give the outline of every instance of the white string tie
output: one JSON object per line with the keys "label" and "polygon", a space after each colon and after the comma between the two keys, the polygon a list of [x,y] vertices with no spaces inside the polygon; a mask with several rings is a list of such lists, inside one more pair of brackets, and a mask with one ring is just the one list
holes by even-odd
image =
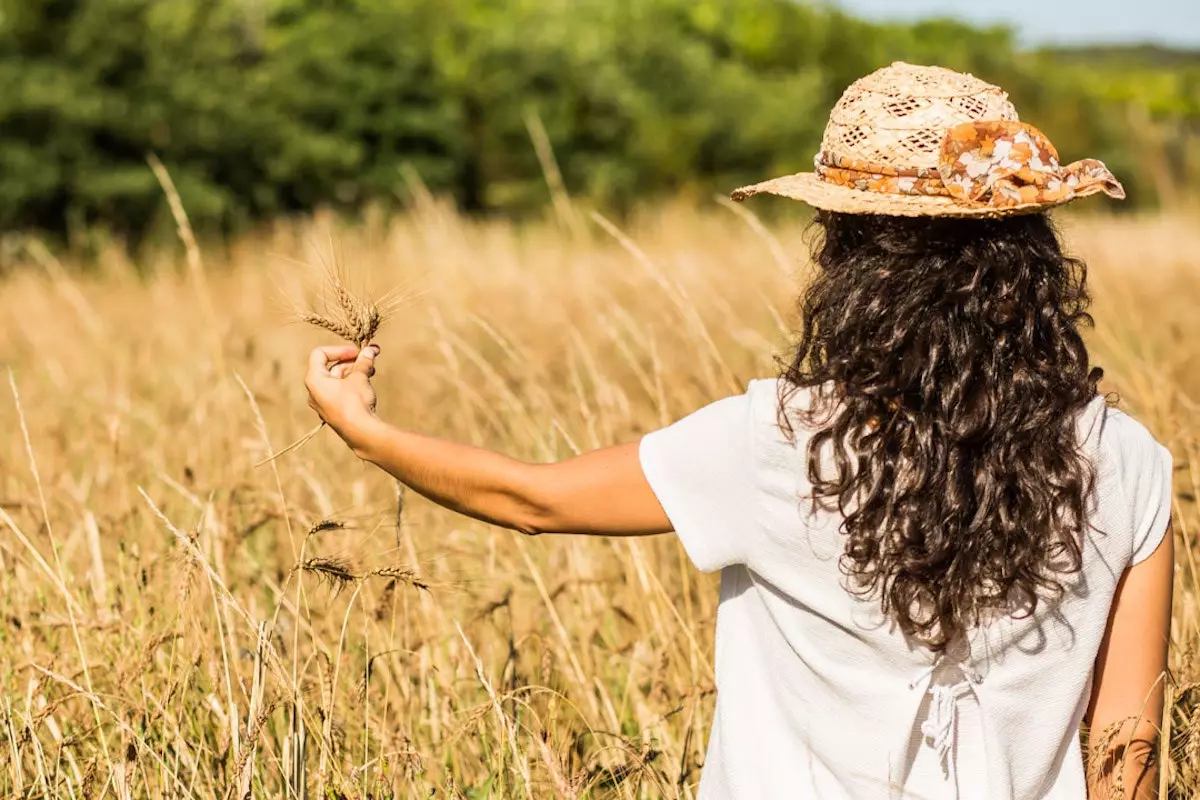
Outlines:
{"label": "white string tie", "polygon": [[[963,676],[964,680],[954,684],[932,684],[928,689],[931,698],[928,716],[921,726],[924,743],[936,751],[940,765],[948,777],[954,780],[957,794],[957,781],[955,755],[955,739],[957,731],[958,700],[964,690],[971,690],[973,686],[982,683],[983,677],[968,665],[958,662],[950,662]],[[914,689],[931,678],[944,659],[940,656],[910,682],[910,689]]]}
{"label": "white string tie", "polygon": [[935,749],[943,769],[949,770],[949,762],[957,721],[957,694],[959,689],[967,685],[965,682],[955,685],[935,685],[930,689],[932,697],[928,718],[921,724],[921,732],[926,738],[927,743]]}

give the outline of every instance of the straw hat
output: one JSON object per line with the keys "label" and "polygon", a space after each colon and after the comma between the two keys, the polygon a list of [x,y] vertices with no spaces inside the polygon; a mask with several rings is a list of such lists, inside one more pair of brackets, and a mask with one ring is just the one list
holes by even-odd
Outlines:
{"label": "straw hat", "polygon": [[815,207],[835,212],[911,216],[993,217],[1035,212],[1101,191],[1117,199],[1125,197],[1120,183],[1102,163],[1091,158],[1063,166],[1051,142],[1033,126],[1022,123],[1004,91],[972,76],[947,69],[896,62],[852,83],[832,110],[815,163],[816,171],[785,176],[734,190],[732,198],[739,201],[764,192],[803,201]]}

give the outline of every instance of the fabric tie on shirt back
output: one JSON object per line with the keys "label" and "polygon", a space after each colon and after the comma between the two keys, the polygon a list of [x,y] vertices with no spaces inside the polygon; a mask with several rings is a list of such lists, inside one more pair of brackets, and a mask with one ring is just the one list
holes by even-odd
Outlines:
{"label": "fabric tie on shirt back", "polygon": [[840,186],[887,194],[947,196],[966,206],[1001,208],[1034,204],[1052,204],[1100,192],[1117,199],[1125,198],[1125,191],[1111,171],[1098,159],[1085,159],[1061,166],[1057,151],[1047,137],[1034,126],[1014,121],[995,120],[964,123],[950,128],[942,140],[937,168],[902,169],[860,159],[835,156],[823,151],[815,159],[816,171],[821,180]]}
{"label": "fabric tie on shirt back", "polygon": [[[955,755],[957,730],[958,702],[961,697],[974,691],[974,687],[983,682],[983,677],[966,663],[955,661],[939,655],[930,665],[919,673],[908,685],[913,691],[924,684],[930,699],[929,712],[919,728],[924,739],[922,744],[933,747],[946,777],[953,783],[955,797],[959,797],[959,779]],[[934,675],[942,665],[949,665],[961,674],[963,680],[950,684],[932,683]],[[892,773],[893,780],[900,779],[900,784],[893,783],[893,797],[900,797],[895,792],[902,791],[905,777],[894,763]]]}
{"label": "fabric tie on shirt back", "polygon": [[950,758],[957,720],[957,708],[956,703],[958,690],[966,685],[965,682],[954,685],[936,685],[931,688],[932,701],[928,718],[922,723],[921,732],[936,750],[943,768],[952,771],[953,765]]}

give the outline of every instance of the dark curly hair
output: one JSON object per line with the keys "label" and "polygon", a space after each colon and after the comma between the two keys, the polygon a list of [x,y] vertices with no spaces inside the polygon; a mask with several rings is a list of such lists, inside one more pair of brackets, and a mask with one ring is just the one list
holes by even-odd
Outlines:
{"label": "dark curly hair", "polygon": [[[846,544],[840,565],[855,594],[878,597],[902,631],[937,651],[993,613],[1032,615],[1040,599],[1062,595],[1061,578],[1081,568],[1081,538],[1093,473],[1076,440],[1075,413],[1095,397],[1102,370],[1092,367],[1079,328],[1090,324],[1085,264],[1065,253],[1049,218],[1042,214],[993,219],[919,219],[820,212],[813,258],[820,270],[801,298],[802,328],[793,361],[783,367],[779,420],[790,435],[796,413],[813,433],[807,454],[813,506],[840,511]],[[814,402],[798,413],[789,400],[799,388],[813,389]]]}

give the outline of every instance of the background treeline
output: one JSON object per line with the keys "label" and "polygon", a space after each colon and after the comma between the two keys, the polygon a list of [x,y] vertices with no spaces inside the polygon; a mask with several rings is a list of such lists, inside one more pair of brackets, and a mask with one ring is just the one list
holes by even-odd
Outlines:
{"label": "background treeline", "polygon": [[756,177],[807,168],[831,105],[851,80],[896,58],[962,68],[1007,88],[1026,119],[1045,129],[1068,160],[1090,155],[1104,159],[1126,183],[1135,207],[1175,201],[1200,171],[1200,55],[1147,48],[1023,52],[1005,29],[976,29],[945,20],[908,25],[867,23],[829,7],[782,0],[0,0],[0,231],[39,229],[66,236],[98,226],[135,239],[160,222],[165,209],[146,154],[156,152],[171,172],[194,222],[211,231],[232,229],[257,219],[329,206],[351,210],[368,203],[401,203],[418,180],[472,212],[519,213],[546,203],[546,183],[533,142],[544,128],[569,191],[618,210],[667,192],[709,196]]}

